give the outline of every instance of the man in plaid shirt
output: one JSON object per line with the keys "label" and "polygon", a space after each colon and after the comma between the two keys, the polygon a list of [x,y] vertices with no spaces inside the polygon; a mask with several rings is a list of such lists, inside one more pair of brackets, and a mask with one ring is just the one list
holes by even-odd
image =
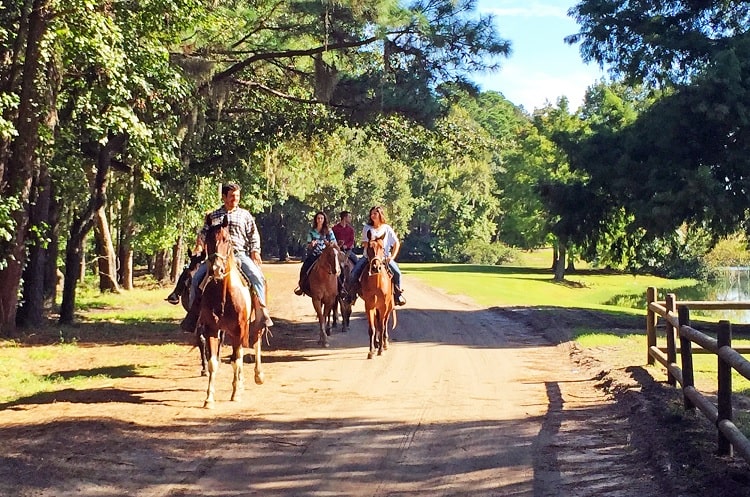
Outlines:
{"label": "man in plaid shirt", "polygon": [[[235,250],[234,255],[251,284],[257,296],[261,306],[266,327],[274,326],[268,313],[265,297],[265,279],[260,267],[262,263],[261,256],[260,238],[255,221],[250,212],[239,207],[240,193],[240,186],[234,183],[222,185],[222,206],[208,215],[206,219],[206,223],[198,235],[194,252],[202,251],[205,245],[205,238],[209,228],[213,225],[221,224],[226,215],[228,222],[228,228]],[[190,311],[180,326],[185,330],[191,332],[195,330],[199,313],[198,287],[205,277],[207,269],[205,262],[200,265],[191,282],[190,305]]]}

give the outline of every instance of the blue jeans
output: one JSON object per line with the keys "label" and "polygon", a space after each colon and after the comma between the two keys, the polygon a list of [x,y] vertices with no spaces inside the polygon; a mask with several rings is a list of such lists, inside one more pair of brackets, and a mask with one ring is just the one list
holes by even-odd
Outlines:
{"label": "blue jeans", "polygon": [[[353,283],[358,281],[365,267],[368,263],[368,259],[363,256],[358,259],[352,271],[350,283]],[[394,286],[398,289],[398,293],[400,293],[401,287],[400,283],[401,279],[401,273],[400,269],[395,261],[391,260],[389,264],[389,267],[392,273],[392,279]]]}
{"label": "blue jeans", "polygon": [[[238,252],[234,254],[235,258],[239,263],[241,269],[248,278],[251,284],[253,289],[258,297],[261,306],[266,307],[265,284],[265,279],[261,270],[245,252]],[[198,287],[206,275],[207,268],[205,260],[198,268],[191,281],[190,305],[191,307],[198,290]]]}

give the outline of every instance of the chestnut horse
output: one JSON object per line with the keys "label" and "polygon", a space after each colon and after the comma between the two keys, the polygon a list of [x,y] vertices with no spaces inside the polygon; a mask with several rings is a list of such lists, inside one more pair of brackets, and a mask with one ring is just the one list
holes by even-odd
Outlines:
{"label": "chestnut horse", "polygon": [[330,336],[331,324],[331,315],[336,305],[338,297],[338,277],[340,270],[339,254],[340,250],[336,242],[327,242],[325,248],[310,269],[308,276],[309,295],[312,299],[313,306],[318,318],[320,335],[318,343],[325,347],[329,346],[327,337]]}
{"label": "chestnut horse", "polygon": [[[252,296],[250,289],[245,283],[234,257],[234,250],[228,228],[228,220],[225,215],[222,224],[210,227],[206,237],[208,271],[200,307],[199,326],[207,339],[209,352],[208,369],[209,382],[204,407],[212,408],[214,404],[215,383],[219,362],[218,352],[220,339],[220,331],[224,331],[224,339],[232,345],[233,387],[231,401],[239,401],[243,388],[243,347],[247,347],[252,343],[255,350],[255,384],[262,384],[264,375],[261,369],[261,341],[265,327],[262,320],[262,313],[257,311],[253,305],[259,306],[257,297]],[[255,320],[251,323],[254,314]]]}
{"label": "chestnut horse", "polygon": [[360,276],[361,292],[368,321],[369,345],[368,359],[372,359],[376,349],[379,356],[388,348],[389,333],[388,327],[391,314],[393,314],[393,328],[396,328],[397,320],[394,302],[393,286],[390,273],[385,260],[383,241],[385,235],[373,239],[370,231],[368,231],[364,254],[368,258],[367,270],[363,270]]}

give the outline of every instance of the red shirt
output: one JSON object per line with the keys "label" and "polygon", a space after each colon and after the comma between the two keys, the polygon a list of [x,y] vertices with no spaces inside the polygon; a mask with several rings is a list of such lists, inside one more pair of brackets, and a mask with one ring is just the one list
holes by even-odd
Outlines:
{"label": "red shirt", "polygon": [[355,235],[353,227],[349,225],[344,226],[337,222],[332,228],[335,237],[338,244],[340,248],[347,250],[354,248]]}

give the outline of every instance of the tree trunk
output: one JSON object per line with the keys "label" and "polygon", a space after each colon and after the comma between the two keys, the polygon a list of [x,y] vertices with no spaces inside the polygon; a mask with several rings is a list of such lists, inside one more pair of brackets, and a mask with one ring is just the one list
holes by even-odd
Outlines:
{"label": "tree trunk", "polygon": [[120,235],[119,258],[120,265],[119,270],[121,286],[126,290],[133,290],[133,257],[132,240],[135,233],[135,225],[133,218],[135,207],[135,193],[137,178],[137,170],[133,167],[128,183],[128,194],[124,205],[121,209]]}
{"label": "tree trunk", "polygon": [[46,309],[50,309],[54,308],[62,274],[57,267],[57,260],[59,253],[59,242],[60,202],[55,197],[53,188],[51,195],[51,200],[49,213],[50,227],[49,235],[50,241],[47,250],[47,255],[45,263],[44,290],[44,305]]}
{"label": "tree trunk", "polygon": [[101,292],[119,292],[120,290],[117,281],[117,259],[107,218],[105,206],[101,206],[94,215],[97,252],[97,264],[99,271],[99,287]]}
{"label": "tree trunk", "polygon": [[558,246],[558,242],[554,242],[553,245],[552,260],[551,265],[551,269],[554,273],[556,270],[559,253]]}
{"label": "tree trunk", "polygon": [[566,244],[563,240],[558,238],[559,241],[558,246],[558,257],[555,263],[554,280],[557,281],[563,281],[565,273],[566,251]]}
{"label": "tree trunk", "polygon": [[106,144],[100,148],[97,159],[96,175],[94,179],[92,192],[86,207],[79,217],[74,219],[66,248],[66,262],[62,300],[59,320],[60,324],[70,324],[74,321],[75,301],[75,291],[80,271],[84,239],[93,226],[95,213],[106,206],[106,200],[107,178],[113,154],[122,147],[126,139],[126,135],[119,135],[109,139]]}
{"label": "tree trunk", "polygon": [[183,264],[181,264],[183,258],[184,236],[180,234],[177,241],[174,245],[172,249],[172,259],[170,267],[170,282],[176,282],[178,277],[181,273]]}
{"label": "tree trunk", "polygon": [[23,272],[23,296],[22,305],[18,307],[16,318],[16,324],[21,327],[38,327],[44,323],[44,288],[47,253],[47,240],[49,236],[50,219],[51,181],[46,166],[42,164],[39,168],[39,175],[34,183],[29,222],[30,228],[27,243],[30,247],[26,266]]}
{"label": "tree trunk", "polygon": [[[41,75],[40,68],[41,42],[47,29],[48,17],[48,0],[34,0],[31,9],[28,13],[28,27],[25,46],[19,46],[19,53],[14,54],[24,62],[21,71],[20,85],[16,90],[19,97],[16,118],[14,123],[17,134],[10,145],[4,144],[8,160],[0,165],[0,195],[5,199],[16,198],[21,206],[12,213],[15,235],[12,239],[0,245],[0,260],[8,264],[0,271],[0,336],[14,336],[16,332],[16,317],[18,301],[18,292],[26,257],[26,241],[29,218],[29,200],[31,192],[32,180],[36,174],[37,160],[37,148],[39,135],[40,113],[46,106],[40,100],[37,85]],[[24,55],[20,57],[20,49],[24,49]],[[16,86],[13,80],[8,83]]]}
{"label": "tree trunk", "polygon": [[567,273],[573,273],[576,271],[575,262],[575,254],[573,250],[569,250],[568,253],[567,269]]}
{"label": "tree trunk", "polygon": [[154,278],[158,281],[162,281],[166,278],[167,274],[167,269],[168,249],[161,249],[156,255],[156,259],[154,267]]}
{"label": "tree trunk", "polygon": [[276,228],[276,240],[278,249],[278,253],[279,261],[286,261],[288,258],[288,234],[285,219],[284,213],[280,212],[279,215],[279,222]]}

